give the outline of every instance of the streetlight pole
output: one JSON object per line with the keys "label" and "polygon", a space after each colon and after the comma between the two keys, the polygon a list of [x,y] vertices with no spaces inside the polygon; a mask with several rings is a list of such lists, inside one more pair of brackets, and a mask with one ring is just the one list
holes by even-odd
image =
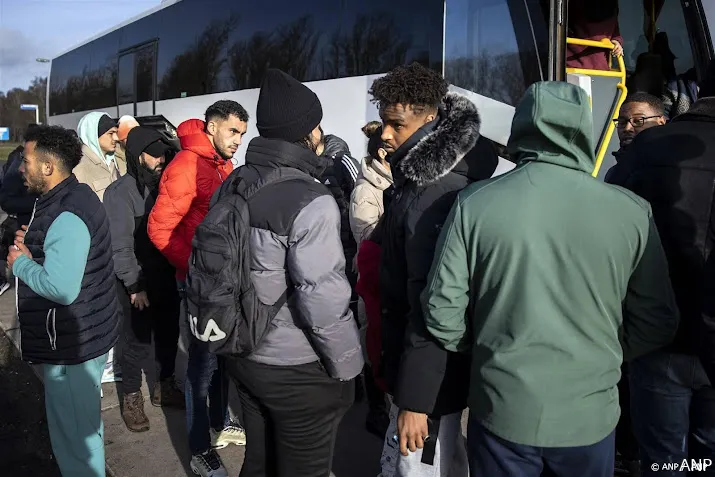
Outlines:
{"label": "streetlight pole", "polygon": [[34,123],[39,124],[40,124],[39,117],[39,105],[35,104],[21,104],[20,107],[21,110],[34,110],[35,112],[36,122]]}

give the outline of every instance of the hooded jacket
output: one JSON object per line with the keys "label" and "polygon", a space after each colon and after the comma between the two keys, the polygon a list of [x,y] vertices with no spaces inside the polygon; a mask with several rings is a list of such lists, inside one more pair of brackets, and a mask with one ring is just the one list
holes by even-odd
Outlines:
{"label": "hooded jacket", "polygon": [[147,183],[140,171],[139,157],[137,151],[142,151],[155,140],[151,135],[145,136],[131,132],[129,137],[128,148],[126,152],[127,166],[127,174],[109,186],[105,193],[104,205],[107,212],[111,232],[115,274],[124,286],[129,295],[144,291],[149,287],[156,289],[175,287],[175,269],[148,238],[147,223],[150,211],[154,208],[157,195],[157,185]]}
{"label": "hooded jacket", "polygon": [[351,196],[350,207],[350,225],[355,241],[359,244],[370,236],[385,210],[383,198],[384,191],[394,183],[391,172],[379,161],[369,156],[364,158],[361,164],[361,170]]}
{"label": "hooded jacket", "polygon": [[235,180],[244,180],[250,183],[264,183],[269,176],[279,175],[288,170],[305,178],[264,185],[248,202],[251,224],[252,279],[259,299],[264,303],[275,303],[289,285],[293,287],[292,296],[273,319],[270,330],[257,349],[248,359],[269,365],[288,366],[321,361],[330,376],[337,379],[352,379],[360,373],[364,365],[357,327],[349,307],[351,288],[345,274],[345,260],[339,234],[341,219],[338,207],[329,190],[315,179],[322,172],[323,160],[307,149],[281,140],[256,137],[248,145],[245,165],[237,169],[221,188],[217,196],[226,194]]}
{"label": "hooded jacket", "polygon": [[663,126],[647,130],[640,134],[625,151],[623,157],[614,168],[613,182],[634,192],[651,203],[654,218],[660,234],[670,267],[670,275],[681,316],[681,321],[677,337],[669,348],[670,352],[694,355],[701,352],[711,381],[715,383],[715,265],[712,251],[715,246],[715,238],[712,227],[715,222],[715,103],[715,97],[705,97],[696,102],[689,111]]}
{"label": "hooded jacket", "polygon": [[489,142],[479,138],[480,119],[475,105],[466,98],[450,92],[444,100],[437,119],[420,129],[391,155],[395,194],[384,217],[380,278],[380,296],[382,308],[383,374],[399,408],[437,416],[461,411],[465,408],[469,369],[469,358],[457,353],[449,353],[430,337],[426,331],[419,297],[425,285],[440,229],[459,191],[474,181],[490,178],[498,166],[498,156]]}
{"label": "hooded jacket", "polygon": [[102,202],[105,190],[110,184],[126,173],[126,162],[121,162],[112,154],[104,154],[99,144],[98,127],[101,116],[109,116],[103,112],[93,112],[87,114],[80,120],[77,130],[79,138],[83,144],[82,149],[83,156],[73,171],[79,182],[87,184],[97,195]]}
{"label": "hooded jacket", "polygon": [[512,443],[541,447],[571,447],[592,445],[609,436],[619,419],[618,384],[622,360],[648,353],[669,343],[677,329],[678,315],[668,277],[667,264],[648,204],[631,192],[601,182],[590,175],[595,163],[592,121],[588,96],[578,87],[562,82],[541,82],[532,86],[516,109],[508,150],[519,166],[503,176],[472,185],[461,193],[441,234],[424,299],[425,318],[430,333],[449,350],[472,353],[469,413],[491,432]]}
{"label": "hooded jacket", "polygon": [[195,230],[208,212],[210,200],[215,191],[233,170],[233,164],[218,155],[205,132],[205,122],[197,119],[190,119],[180,124],[177,130],[182,149],[167,166],[161,178],[158,198],[149,216],[148,231],[150,239],[176,269],[177,280],[185,281]]}

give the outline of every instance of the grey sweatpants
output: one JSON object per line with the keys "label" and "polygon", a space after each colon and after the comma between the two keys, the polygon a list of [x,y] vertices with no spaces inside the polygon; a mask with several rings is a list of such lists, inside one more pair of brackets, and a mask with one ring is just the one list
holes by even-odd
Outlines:
{"label": "grey sweatpants", "polygon": [[466,444],[461,428],[461,412],[441,417],[433,465],[422,463],[422,450],[418,449],[406,457],[399,452],[399,444],[393,438],[397,433],[397,419],[399,412],[399,408],[393,404],[390,410],[390,423],[385,438],[381,460],[381,477],[469,477],[469,473],[466,449]]}

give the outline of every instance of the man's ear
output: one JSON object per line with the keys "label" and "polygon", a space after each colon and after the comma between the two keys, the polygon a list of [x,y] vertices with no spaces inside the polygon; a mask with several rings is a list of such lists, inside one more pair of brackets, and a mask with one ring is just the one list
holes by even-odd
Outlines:
{"label": "man's ear", "polygon": [[213,121],[209,121],[206,125],[206,132],[209,134],[213,136],[216,134],[217,128],[217,124]]}
{"label": "man's ear", "polygon": [[55,163],[51,160],[46,161],[42,162],[41,169],[43,175],[48,177],[52,175],[56,167]]}

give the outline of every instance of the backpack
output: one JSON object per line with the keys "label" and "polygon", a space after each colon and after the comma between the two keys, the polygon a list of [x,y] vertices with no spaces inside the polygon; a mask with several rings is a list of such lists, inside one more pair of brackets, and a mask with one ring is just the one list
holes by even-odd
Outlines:
{"label": "backpack", "polygon": [[186,284],[188,314],[191,332],[199,340],[206,343],[210,352],[220,354],[247,356],[256,350],[268,332],[272,321],[291,296],[293,288],[289,286],[274,304],[264,304],[258,297],[250,276],[251,254],[250,238],[251,226],[248,201],[265,186],[289,180],[313,180],[308,176],[292,169],[274,169],[262,180],[255,174],[250,174],[252,167],[244,166],[231,176],[214,195],[208,214],[197,228],[193,239]]}

